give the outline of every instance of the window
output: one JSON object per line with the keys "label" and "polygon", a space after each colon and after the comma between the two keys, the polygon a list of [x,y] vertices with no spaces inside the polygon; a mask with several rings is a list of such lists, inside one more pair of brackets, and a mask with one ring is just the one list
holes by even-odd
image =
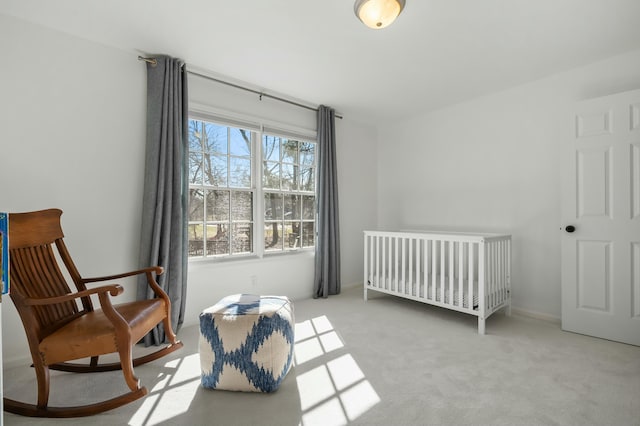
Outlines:
{"label": "window", "polygon": [[305,142],[268,135],[263,135],[262,142],[262,182],[264,201],[264,223],[265,251],[279,251],[304,247],[310,247],[314,246],[315,223],[315,143]]}
{"label": "window", "polygon": [[279,135],[272,131],[262,133],[259,129],[243,128],[192,117],[189,121],[189,257],[235,257],[245,255],[292,251],[313,246],[315,241],[315,143]]}

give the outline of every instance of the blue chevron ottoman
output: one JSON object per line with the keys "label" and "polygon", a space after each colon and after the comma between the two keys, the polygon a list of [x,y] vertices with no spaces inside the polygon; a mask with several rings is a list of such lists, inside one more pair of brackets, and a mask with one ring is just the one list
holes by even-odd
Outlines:
{"label": "blue chevron ottoman", "polygon": [[261,296],[245,294],[238,294],[223,298],[215,305],[204,310],[200,315],[200,327],[199,350],[201,369],[201,382],[203,387],[211,389],[254,392],[275,392],[292,366],[294,345],[294,315],[292,302],[285,296]]}

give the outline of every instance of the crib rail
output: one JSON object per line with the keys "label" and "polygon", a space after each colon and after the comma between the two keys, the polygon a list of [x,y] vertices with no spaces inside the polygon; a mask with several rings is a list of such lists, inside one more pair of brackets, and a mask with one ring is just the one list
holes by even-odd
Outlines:
{"label": "crib rail", "polygon": [[367,291],[372,290],[395,295],[479,316],[479,330],[484,333],[484,319],[499,308],[510,306],[511,240],[510,235],[368,231],[364,231],[364,298],[367,299]]}

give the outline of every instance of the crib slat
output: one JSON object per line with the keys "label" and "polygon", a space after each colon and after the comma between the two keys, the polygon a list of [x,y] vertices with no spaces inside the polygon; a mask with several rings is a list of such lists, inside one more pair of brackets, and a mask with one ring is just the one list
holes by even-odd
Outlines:
{"label": "crib slat", "polygon": [[494,291],[496,292],[495,301],[496,305],[500,304],[502,300],[502,269],[501,260],[500,256],[502,251],[502,242],[497,240],[496,245],[495,255],[496,277],[496,282]]}
{"label": "crib slat", "polygon": [[439,270],[440,278],[440,302],[444,304],[445,286],[445,252],[446,254],[445,247],[445,241],[441,240],[440,243],[440,272]]}
{"label": "crib slat", "polygon": [[495,249],[495,258],[494,262],[496,270],[495,273],[495,279],[496,281],[494,286],[495,298],[494,297],[495,306],[498,306],[502,302],[501,285],[502,280],[501,271],[502,273],[501,264],[501,257],[500,257],[502,250],[501,245],[502,245],[501,241],[497,241]]}
{"label": "crib slat", "polygon": [[495,306],[499,306],[503,299],[502,296],[502,265],[501,261],[502,245],[502,241],[497,241],[495,251],[495,259],[494,261],[496,270],[495,273],[495,284],[494,288],[495,296]]}
{"label": "crib slat", "polygon": [[458,297],[457,306],[463,308],[463,279],[464,253],[464,249],[467,244],[463,242],[459,242],[458,247]]}
{"label": "crib slat", "polygon": [[[398,237],[392,237],[392,239],[394,248],[393,257],[393,265],[391,269],[392,269],[393,276],[392,280],[395,284],[396,288],[398,285],[398,281],[399,277],[398,270],[398,264],[399,260],[398,255]],[[391,256],[390,258],[390,263],[391,261]]]}
{"label": "crib slat", "polygon": [[388,240],[388,247],[389,253],[387,262],[390,264],[390,273],[389,275],[390,289],[399,290],[399,286],[401,285],[401,278],[398,271],[399,271],[397,264],[398,260],[397,257],[398,253],[392,253],[397,250],[395,246],[397,237],[391,236]]}
{"label": "crib slat", "polygon": [[407,255],[409,258],[409,262],[406,264],[407,268],[407,280],[405,283],[404,293],[411,293],[411,287],[413,284],[413,238],[407,238]]}
{"label": "crib slat", "polygon": [[382,237],[380,240],[380,276],[384,281],[384,288],[391,288],[391,284],[389,282],[389,274],[387,274],[387,266],[385,262],[386,256],[387,237]]}
{"label": "crib slat", "polygon": [[478,244],[478,299],[479,304],[478,309],[481,316],[483,316],[487,306],[486,299],[485,287],[486,283],[485,276],[486,278],[486,259],[485,242]]}
{"label": "crib slat", "polygon": [[369,239],[369,256],[370,260],[369,269],[368,273],[370,278],[371,284],[372,286],[376,286],[376,278],[373,273],[373,269],[375,264],[374,261],[374,256],[373,258],[374,252],[373,247],[375,243],[375,237],[371,236]]}
{"label": "crib slat", "polygon": [[475,273],[474,269],[475,257],[475,249],[476,243],[470,243],[469,246],[468,283],[468,295],[469,295],[467,303],[469,308],[473,310],[474,308],[474,285]]}
{"label": "crib slat", "polygon": [[429,282],[428,278],[429,270],[429,254],[428,249],[429,251],[429,241],[425,239],[423,242],[423,276],[422,280],[423,286],[423,298],[428,299],[428,288]]}
{"label": "crib slat", "polygon": [[486,245],[485,257],[486,265],[486,273],[487,281],[485,282],[486,290],[485,295],[487,299],[487,309],[491,309],[493,307],[494,297],[493,293],[494,293],[495,276],[494,275],[495,270],[495,266],[493,262],[493,252],[496,245],[489,241]]}
{"label": "crib slat", "polygon": [[416,238],[414,241],[414,253],[413,276],[413,295],[419,298],[420,294],[419,290],[420,288],[420,283],[421,255],[421,251],[420,238]]}
{"label": "crib slat", "polygon": [[455,261],[454,254],[454,247],[455,243],[452,241],[448,242],[449,250],[449,256],[447,264],[448,264],[446,272],[449,278],[449,294],[448,303],[454,305],[454,286],[453,284],[455,267],[454,265]]}
{"label": "crib slat", "polygon": [[501,241],[499,257],[500,261],[500,303],[503,303],[506,299],[505,284],[506,280],[505,267],[505,263],[504,259],[506,254],[505,246],[506,248],[506,241]]}
{"label": "crib slat", "polygon": [[383,282],[384,277],[381,277],[380,272],[380,250],[381,242],[383,238],[382,236],[378,236],[376,240],[376,248],[375,246],[376,252],[376,270],[375,275],[378,281],[378,286],[382,288],[386,288],[384,281]]}
{"label": "crib slat", "polygon": [[364,286],[363,292],[364,292],[363,296],[365,301],[368,299],[367,294],[367,289],[369,281],[368,268],[368,263],[369,265],[368,258],[368,236],[365,232],[364,239],[364,245],[363,250],[364,254],[363,265],[363,288]]}
{"label": "crib slat", "polygon": [[422,254],[424,250],[423,243],[425,242],[421,239],[417,239],[417,250],[416,257],[417,261],[416,268],[416,296],[421,298],[422,280],[422,269],[424,266],[422,262],[423,255]]}
{"label": "crib slat", "polygon": [[438,245],[438,241],[432,239],[432,267],[431,282],[432,280],[431,288],[432,300],[436,300],[437,296],[436,294],[437,290],[437,264],[438,260],[437,259],[438,251],[437,247]]}
{"label": "crib slat", "polygon": [[495,295],[494,300],[495,306],[499,305],[502,299],[501,294],[501,265],[500,260],[501,246],[501,242],[497,241],[495,245],[495,251],[494,255],[495,257],[494,261],[495,269],[495,278],[494,291]]}
{"label": "crib slat", "polygon": [[498,289],[497,284],[498,277],[497,256],[497,250],[498,246],[497,242],[492,242],[489,257],[490,255],[491,271],[491,282],[490,286],[491,298],[491,303],[490,308],[493,309],[497,304],[497,293]]}

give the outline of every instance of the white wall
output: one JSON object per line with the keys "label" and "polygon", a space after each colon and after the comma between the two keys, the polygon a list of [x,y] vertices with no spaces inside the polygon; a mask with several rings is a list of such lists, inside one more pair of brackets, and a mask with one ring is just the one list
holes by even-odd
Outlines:
{"label": "white wall", "polygon": [[513,303],[515,307],[554,318],[560,318],[560,266],[561,172],[564,165],[561,148],[569,136],[571,106],[579,100],[640,88],[640,50],[585,67],[437,111],[420,114],[380,130],[378,174],[379,190],[379,226],[384,229],[441,227],[451,229],[509,232],[513,237]]}
{"label": "white wall", "polygon": [[[137,268],[138,242],[144,161],[145,109],[146,82],[144,68],[132,54],[58,33],[11,18],[0,15],[0,50],[3,56],[0,72],[0,137],[1,151],[0,183],[0,210],[15,212],[57,207],[63,210],[62,222],[69,248],[79,269],[87,276],[98,276]],[[22,325],[10,300],[3,300],[3,349],[5,362],[29,355]],[[131,301],[136,295],[130,287],[122,297]]]}
{"label": "white wall", "polygon": [[[54,207],[64,210],[62,222],[69,248],[82,274],[86,276],[95,276],[136,269],[143,183],[146,100],[145,65],[136,59],[138,53],[116,49],[53,31],[0,14],[0,51],[2,55],[0,80],[0,211],[26,211]],[[288,295],[295,299],[312,295],[313,253],[237,262],[195,262],[190,265],[185,323],[196,323],[199,311],[227,294],[255,291]],[[343,285],[361,283],[362,230],[376,225],[375,181],[354,166],[363,160],[375,167],[375,134],[369,127],[349,121],[348,117],[337,122],[338,154],[345,159],[339,163],[342,234]],[[21,323],[10,300],[5,298],[2,311],[2,347],[5,365],[15,363],[29,355]],[[239,99],[239,92],[200,92],[195,80],[189,92],[194,99],[241,112],[253,100]],[[259,113],[268,116],[274,112],[275,101],[263,102]],[[132,283],[126,283],[122,302],[136,297]],[[302,120],[307,127],[315,127],[315,115],[307,115]],[[286,114],[305,114],[296,108],[290,108]],[[352,210],[356,207],[366,207],[362,212]]]}

